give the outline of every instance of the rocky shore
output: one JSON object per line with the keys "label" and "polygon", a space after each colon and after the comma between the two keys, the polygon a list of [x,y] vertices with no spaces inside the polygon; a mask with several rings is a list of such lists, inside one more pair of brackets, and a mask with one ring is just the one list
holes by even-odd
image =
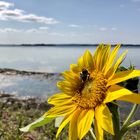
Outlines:
{"label": "rocky shore", "polygon": [[21,98],[28,97],[38,97],[43,99],[46,98],[55,93],[59,91],[58,90],[56,86],[56,83],[62,78],[60,73],[50,73],[42,72],[24,71],[12,69],[8,69],[4,68],[2,69],[0,69],[0,93],[10,94],[15,95]]}
{"label": "rocky shore", "polygon": [[56,73],[39,72],[29,71],[19,70],[7,68],[0,68],[0,74],[11,75],[23,75],[21,76],[29,75],[27,76],[34,75],[42,75],[46,77],[54,75]]}
{"label": "rocky shore", "polygon": [[4,93],[0,94],[0,103],[2,108],[7,108],[13,106],[14,106],[16,110],[16,107],[19,108],[27,110],[30,109],[46,110],[47,110],[51,107],[50,106],[47,102],[48,101],[45,101],[39,98],[30,97],[28,98],[18,98],[12,95],[8,94],[2,94]]}

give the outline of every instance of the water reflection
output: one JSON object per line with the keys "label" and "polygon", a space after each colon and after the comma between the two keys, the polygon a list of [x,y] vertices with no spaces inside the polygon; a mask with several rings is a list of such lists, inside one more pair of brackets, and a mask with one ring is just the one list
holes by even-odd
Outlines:
{"label": "water reflection", "polygon": [[32,96],[41,98],[50,96],[51,95],[59,91],[56,86],[57,81],[61,80],[60,79],[60,75],[59,77],[58,74],[56,74],[52,75],[47,78],[43,76],[39,75],[24,76],[18,75],[2,75],[1,73],[0,78],[0,90],[5,92],[6,93],[13,94],[17,96],[23,97]]}
{"label": "water reflection", "polygon": [[[83,54],[86,49],[89,49],[92,53],[96,49],[95,47],[91,47],[87,46],[83,47],[71,47],[65,46],[67,47],[0,47],[0,68],[10,68],[22,70],[26,70],[48,72],[61,72],[67,69],[69,69],[69,65],[72,63],[76,63],[78,58],[79,57]],[[138,68],[140,68],[139,57],[140,47],[122,47],[119,51],[119,55],[127,49],[129,50],[126,58],[123,64],[123,65],[128,66],[130,63],[131,62]]]}

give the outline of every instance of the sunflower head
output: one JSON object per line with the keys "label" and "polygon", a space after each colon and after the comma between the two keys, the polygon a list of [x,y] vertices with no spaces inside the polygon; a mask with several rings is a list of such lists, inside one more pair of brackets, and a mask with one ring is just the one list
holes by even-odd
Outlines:
{"label": "sunflower head", "polygon": [[[96,50],[93,56],[92,55],[89,51],[85,51],[84,55],[80,57],[77,64],[71,64],[70,69],[70,71],[66,71],[63,73],[64,79],[64,81],[58,82],[57,87],[65,93],[68,94],[72,95],[72,102],[78,106],[84,109],[94,109],[101,104],[102,104],[106,96],[108,88],[107,83],[108,79],[115,74],[115,72],[120,64],[125,55],[122,58],[115,66],[116,67],[112,68],[114,61],[115,57],[120,46],[121,45],[117,45],[114,49],[110,55],[110,45],[104,46],[106,45],[99,45]],[[110,65],[107,64],[109,63]]]}

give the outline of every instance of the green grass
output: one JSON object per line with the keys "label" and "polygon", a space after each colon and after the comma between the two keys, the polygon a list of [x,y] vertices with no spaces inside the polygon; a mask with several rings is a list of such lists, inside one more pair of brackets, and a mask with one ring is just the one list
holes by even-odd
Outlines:
{"label": "green grass", "polygon": [[[4,103],[0,102],[0,140],[56,140],[55,136],[57,131],[57,128],[54,127],[54,121],[42,127],[36,129],[32,131],[27,133],[23,133],[19,131],[19,128],[23,127],[32,122],[38,118],[46,111],[48,110],[43,107],[42,108],[42,109],[35,106],[30,106],[29,103],[25,102],[27,103],[23,104],[23,101],[18,100],[13,103],[6,102]],[[127,133],[124,140],[140,140],[140,127],[136,127]],[[65,128],[59,137],[58,140],[67,140],[68,132],[68,128]],[[88,133],[88,135],[83,139],[86,140],[92,140],[90,133]],[[107,133],[105,136],[107,140],[111,139],[109,135]]]}

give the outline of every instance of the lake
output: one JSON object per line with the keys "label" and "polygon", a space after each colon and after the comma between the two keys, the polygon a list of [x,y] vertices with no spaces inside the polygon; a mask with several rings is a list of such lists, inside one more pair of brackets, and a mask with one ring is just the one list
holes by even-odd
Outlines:
{"label": "lake", "polygon": [[[48,47],[23,47],[19,46],[21,47],[0,47],[0,68],[9,68],[21,70],[31,71],[46,72],[57,73],[62,72],[65,70],[69,69],[69,65],[72,63],[76,63],[78,58],[79,57],[83,54],[86,49],[88,49],[92,52],[94,52],[96,48],[94,47],[88,46],[84,46],[80,47],[74,46],[70,47],[66,46],[60,47],[62,46]],[[34,75],[29,76],[13,75],[12,76],[0,74],[0,91],[2,91],[6,93],[14,94],[21,97],[31,96],[40,97],[42,98],[47,97],[59,91],[56,86],[56,84],[60,79],[60,78],[56,73],[55,75],[48,78],[47,79],[41,76],[32,76]],[[140,47],[134,47],[127,46],[129,47],[122,47],[119,51],[119,55],[127,49],[129,50],[126,58],[124,62],[123,63],[124,66],[129,66],[130,62],[135,65],[137,69],[140,69]]]}
{"label": "lake", "polygon": [[[67,69],[69,69],[69,65],[72,63],[76,63],[78,58],[78,57],[82,55],[86,49],[88,49],[92,52],[94,52],[95,48],[95,47],[88,46],[80,47],[75,46],[69,47],[71,46],[67,46],[59,47],[61,46],[49,47],[44,47],[38,46],[40,47],[0,47],[0,68],[10,68],[22,70],[38,71],[43,72],[61,72]],[[129,51],[123,65],[127,66],[131,63],[130,62],[136,66],[138,68],[140,68],[140,62],[139,64],[140,54],[140,47],[136,47],[132,46],[134,47],[123,47],[119,50],[119,54],[120,54],[126,50],[127,48]]]}

